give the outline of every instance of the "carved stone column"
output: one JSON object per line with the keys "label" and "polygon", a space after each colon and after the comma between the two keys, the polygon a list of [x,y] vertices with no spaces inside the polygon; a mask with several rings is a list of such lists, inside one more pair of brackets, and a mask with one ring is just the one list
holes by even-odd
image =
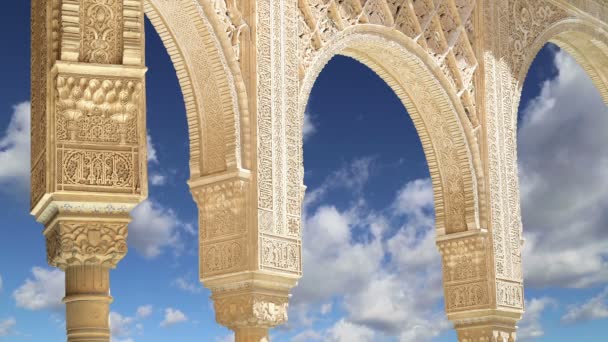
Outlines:
{"label": "carved stone column", "polygon": [[[298,73],[297,26],[298,4],[296,0],[252,0],[232,1],[216,0],[212,15],[217,16],[226,26],[219,31],[226,31],[234,47],[237,43],[242,75],[246,83],[248,105],[255,128],[251,151],[239,151],[244,159],[236,165],[227,164],[225,170],[205,173],[189,182],[195,200],[199,205],[200,227],[200,279],[212,292],[218,322],[234,331],[237,341],[268,341],[268,329],[287,322],[288,293],[302,275],[301,248],[301,207],[303,190],[301,118],[298,117]],[[209,6],[205,3],[201,6],[207,11]]]}
{"label": "carved stone column", "polygon": [[38,222],[44,224],[48,263],[65,271],[66,281],[66,323],[68,342],[110,342],[109,315],[111,299],[109,293],[109,273],[127,253],[127,227],[131,219],[128,213],[147,196],[144,65],[143,60],[143,8],[140,0],[32,0],[32,40],[31,83],[32,87],[31,194],[32,213]]}

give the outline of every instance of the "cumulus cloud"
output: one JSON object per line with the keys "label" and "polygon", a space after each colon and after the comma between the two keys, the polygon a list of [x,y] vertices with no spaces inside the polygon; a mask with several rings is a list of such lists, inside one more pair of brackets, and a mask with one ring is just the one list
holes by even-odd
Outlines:
{"label": "cumulus cloud", "polygon": [[134,247],[140,254],[147,258],[152,258],[156,257],[162,253],[163,249],[170,247],[175,248],[180,246],[180,239],[178,229],[182,224],[179,220],[174,212],[153,201],[148,199],[139,204],[132,212],[133,221],[129,224],[129,245]]}
{"label": "cumulus cloud", "polygon": [[64,276],[64,272],[56,269],[50,269],[39,267],[33,267],[32,272],[33,278],[26,279],[24,284],[15,290],[13,294],[17,306],[23,308],[31,310],[43,310],[48,309],[57,311],[63,308],[62,298],[65,296]]}
{"label": "cumulus cloud", "polygon": [[193,281],[189,279],[190,278],[186,276],[182,276],[177,278],[171,283],[175,286],[181,290],[192,293],[200,293],[203,289],[202,285],[197,281]]}
{"label": "cumulus cloud", "polygon": [[156,172],[151,172],[149,178],[150,183],[155,186],[160,186],[165,184],[166,182],[166,176]]}
{"label": "cumulus cloud", "polygon": [[164,319],[160,324],[161,327],[167,327],[181,322],[185,322],[189,319],[188,318],[183,312],[177,309],[171,308],[166,308],[165,311],[165,315]]}
{"label": "cumulus cloud", "polygon": [[11,317],[10,317],[3,320],[0,320],[0,337],[5,336],[7,336],[13,334],[14,332],[13,330],[17,323],[15,318]]}
{"label": "cumulus cloud", "polygon": [[305,113],[304,118],[302,132],[304,141],[305,141],[316,132],[316,128],[309,113]]}
{"label": "cumulus cloud", "polygon": [[554,299],[547,297],[542,297],[540,298],[534,298],[525,302],[526,309],[523,318],[519,323],[519,327],[517,335],[521,341],[526,341],[535,339],[544,335],[544,331],[541,322],[542,313],[549,308],[555,307],[557,303]]}
{"label": "cumulus cloud", "polygon": [[538,287],[553,286],[583,288],[608,282],[608,232],[605,228],[608,224],[608,157],[605,147],[608,143],[608,109],[589,78],[578,64],[564,52],[556,52],[555,65],[559,73],[555,78],[544,83],[539,96],[531,101],[523,111],[518,136],[518,152],[519,158],[523,225],[526,242],[524,246],[524,266],[526,285]]}
{"label": "cumulus cloud", "polygon": [[135,334],[142,334],[144,329],[143,320],[151,315],[153,311],[152,305],[144,305],[138,307],[134,316],[126,316],[114,311],[110,312],[110,330],[112,338],[112,342],[133,342],[134,340],[131,336]]}
{"label": "cumulus cloud", "polygon": [[9,125],[4,133],[0,138],[0,165],[3,165],[0,169],[0,183],[3,187],[16,185],[20,189],[29,187],[30,163],[30,102],[24,102],[14,106]]}
{"label": "cumulus cloud", "polygon": [[136,317],[141,318],[146,318],[150,316],[152,314],[153,310],[153,306],[151,305],[144,305],[139,307],[138,307],[136,311]]}
{"label": "cumulus cloud", "polygon": [[[387,210],[380,212],[372,210],[367,206],[365,199],[365,188],[373,165],[371,158],[359,159],[331,174],[323,184],[309,192],[305,201],[303,239],[303,250],[304,276],[294,290],[290,308],[290,328],[303,329],[294,336],[299,340],[342,341],[367,341],[392,336],[404,341],[424,341],[438,335],[449,327],[441,306],[442,290],[440,260],[435,241],[432,185],[429,179],[421,179],[406,183],[395,195],[393,203]],[[347,189],[354,199],[347,208],[338,208],[325,200],[332,191]],[[326,321],[331,318],[327,315],[334,307],[344,315],[332,327],[316,333],[311,328],[316,320]]]}
{"label": "cumulus cloud", "polygon": [[569,324],[578,322],[602,319],[608,318],[608,286],[604,290],[581,305],[577,305],[570,307],[566,314],[561,319],[562,322]]}
{"label": "cumulus cloud", "polygon": [[151,138],[149,132],[146,136],[147,142],[147,159],[149,163],[158,163],[157,153]]}

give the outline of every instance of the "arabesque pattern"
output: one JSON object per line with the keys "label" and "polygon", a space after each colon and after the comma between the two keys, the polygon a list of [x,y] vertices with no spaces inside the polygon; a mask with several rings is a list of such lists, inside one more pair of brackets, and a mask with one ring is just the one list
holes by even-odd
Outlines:
{"label": "arabesque pattern", "polygon": [[407,108],[419,134],[433,180],[438,247],[442,257],[445,308],[461,342],[515,342],[516,324],[523,312],[522,236],[516,145],[516,117],[523,80],[536,53],[549,40],[569,51],[589,74],[608,104],[608,3],[600,0],[65,0],[32,0],[31,116],[31,212],[44,227],[49,263],[66,271],[66,326],[68,341],[109,341],[109,271],[126,255],[129,213],[147,194],[145,102],[144,11],[158,32],[175,66],[186,105],[190,145],[190,189],[199,209],[200,279],[212,292],[217,322],[235,331],[236,341],[268,341],[268,329],[286,323],[290,292],[302,275],[302,203],[304,198],[302,144],[303,112],[313,83],[326,62],[336,54],[348,55],[367,65],[388,83]]}

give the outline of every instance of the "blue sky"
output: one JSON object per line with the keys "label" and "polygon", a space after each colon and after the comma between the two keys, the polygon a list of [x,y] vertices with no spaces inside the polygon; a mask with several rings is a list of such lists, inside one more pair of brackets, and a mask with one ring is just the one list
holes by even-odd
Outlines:
{"label": "blue sky", "polygon": [[[305,182],[308,187],[304,213],[304,276],[292,299],[289,324],[272,332],[274,341],[455,341],[443,311],[439,257],[434,244],[432,194],[424,155],[415,130],[403,106],[388,86],[366,67],[345,57],[335,57],[319,76],[308,103],[305,145]],[[525,85],[519,118],[519,142],[525,246],[526,297],[528,312],[521,324],[520,337],[532,341],[597,341],[604,336],[608,315],[608,215],[608,155],[603,151],[608,142],[608,110],[584,72],[564,53],[553,47],[543,49],[531,68]],[[148,128],[152,147],[149,165],[151,183],[150,198],[136,209],[130,230],[129,253],[112,274],[112,329],[115,341],[226,341],[231,333],[216,324],[208,291],[198,283],[196,209],[185,182],[188,177],[188,145],[184,105],[171,62],[154,30],[147,24],[148,102]],[[0,53],[0,88],[0,215],[5,238],[0,239],[0,341],[64,341],[64,315],[60,300],[63,290],[63,274],[46,266],[42,227],[28,214],[29,138],[29,1],[17,1],[5,6],[4,20],[0,22],[1,41],[11,48]]]}

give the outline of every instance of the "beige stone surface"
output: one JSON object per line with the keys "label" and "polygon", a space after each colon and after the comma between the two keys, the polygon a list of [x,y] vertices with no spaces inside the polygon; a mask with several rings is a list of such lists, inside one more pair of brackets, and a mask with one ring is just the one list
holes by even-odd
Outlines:
{"label": "beige stone surface", "polygon": [[109,271],[125,256],[129,211],[147,196],[145,105],[144,14],[148,16],[161,37],[174,64],[184,97],[189,130],[191,191],[200,211],[200,279],[212,292],[217,322],[235,331],[236,341],[268,341],[268,329],[286,323],[289,293],[302,275],[301,207],[304,193],[302,157],[303,113],[312,85],[325,64],[337,53],[352,57],[367,65],[389,84],[409,111],[423,145],[434,187],[438,247],[442,256],[447,317],[454,322],[460,342],[516,341],[516,324],[524,310],[521,247],[522,232],[517,172],[516,119],[522,83],[533,58],[546,42],[554,42],[573,55],[590,76],[608,104],[608,2],[599,0],[54,0],[32,1],[32,92],[31,201],[32,213],[45,228],[49,264],[66,270],[66,322],[68,341],[109,341]]}

